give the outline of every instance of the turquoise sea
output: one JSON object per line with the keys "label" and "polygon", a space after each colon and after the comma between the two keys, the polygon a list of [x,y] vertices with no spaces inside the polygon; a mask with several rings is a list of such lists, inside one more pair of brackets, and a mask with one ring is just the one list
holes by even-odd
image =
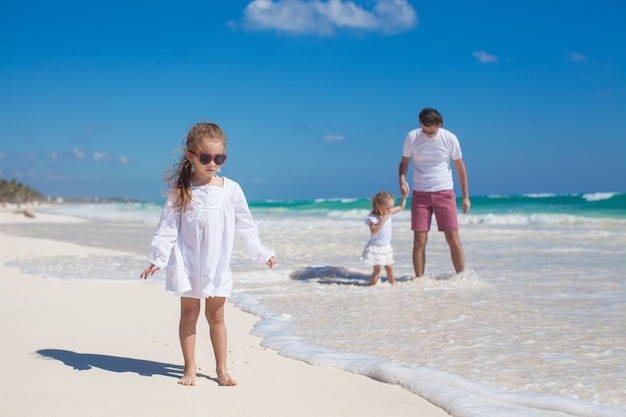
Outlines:
{"label": "turquoise sea", "polygon": [[[498,215],[502,216],[513,215],[529,216],[539,214],[566,215],[590,217],[626,218],[626,194],[620,193],[553,194],[544,193],[540,194],[506,195],[472,196],[472,204],[471,215]],[[277,211],[285,214],[303,212],[325,214],[330,211],[348,212],[352,210],[370,210],[370,200],[366,198],[357,199],[341,198],[331,198],[329,199],[303,200],[283,200],[256,202],[250,202],[250,207],[262,211]]]}
{"label": "turquoise sea", "polygon": [[[426,278],[414,279],[411,261],[412,236],[409,209],[395,215],[392,228],[397,286],[388,285],[385,279],[374,287],[366,286],[371,270],[358,259],[370,233],[363,222],[371,207],[368,199],[343,198],[294,201],[249,202],[264,244],[277,252],[278,263],[273,270],[259,269],[251,264],[242,243],[238,240],[232,262],[236,286],[231,301],[260,318],[252,332],[263,339],[263,344],[290,357],[319,366],[329,366],[365,375],[389,384],[399,384],[459,417],[510,416],[626,416],[626,193],[586,193],[474,196],[470,213],[459,215],[460,233],[466,256],[466,272],[455,275],[443,235],[434,230],[428,236]],[[129,256],[62,259],[47,257],[14,261],[26,272],[61,278],[135,280],[148,261],[150,240],[164,203],[131,203],[69,204],[49,207],[45,211],[88,218],[90,223],[61,226],[34,222],[28,225],[0,225],[0,232],[39,236],[125,250]],[[153,282],[163,286],[162,276],[157,275]]]}
{"label": "turquoise sea", "polygon": [[[588,219],[626,219],[626,193],[600,192],[602,193],[558,194],[541,193],[537,194],[472,196],[472,208],[465,222],[533,222],[542,219],[547,222],[558,222]],[[354,214],[361,215],[364,210],[369,211],[371,206],[369,198],[321,198],[312,200],[283,200],[249,201],[250,209],[258,213],[269,214],[281,214],[291,216],[303,214],[335,217],[350,216]],[[93,219],[153,222],[157,221],[164,202],[89,203],[62,205],[46,209],[45,211],[76,215]]]}

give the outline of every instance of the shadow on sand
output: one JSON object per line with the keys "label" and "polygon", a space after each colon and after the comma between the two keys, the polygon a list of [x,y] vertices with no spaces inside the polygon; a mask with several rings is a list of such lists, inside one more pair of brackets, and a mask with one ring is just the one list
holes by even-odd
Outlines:
{"label": "shadow on sand", "polygon": [[[309,266],[291,273],[290,278],[294,280],[314,282],[322,284],[348,285],[355,286],[369,286],[370,274],[351,271],[343,267],[333,266],[313,267]],[[427,277],[417,278],[413,276],[401,276],[395,278],[396,283],[427,283],[425,282],[434,283],[440,281],[449,281],[457,279],[465,280],[468,273],[463,274],[449,273],[443,273],[433,277]],[[382,276],[379,282],[386,283],[388,282],[382,270]],[[471,273],[470,276],[475,274]]]}
{"label": "shadow on sand", "polygon": [[[343,267],[331,266],[325,266],[321,267],[307,267],[295,271],[290,274],[290,278],[294,280],[307,281],[314,281],[321,284],[350,285],[355,286],[369,286],[370,274],[366,274],[358,272],[350,271]],[[409,277],[397,277],[395,281],[407,281]],[[383,276],[380,282],[388,282],[383,272]]]}
{"label": "shadow on sand", "polygon": [[314,281],[323,284],[352,285],[363,286],[369,285],[369,275],[364,274],[357,272],[350,271],[342,267],[328,266],[321,267],[307,267],[295,271],[290,274],[290,278],[294,280],[305,281]]}
{"label": "shadow on sand", "polygon": [[[78,353],[66,350],[54,349],[42,349],[35,352],[43,357],[59,360],[68,366],[80,371],[96,368],[112,372],[128,372],[135,373],[142,376],[150,376],[159,375],[179,379],[183,376],[183,366],[139,359],[97,354],[82,353]],[[203,377],[213,381],[217,382],[217,379],[199,373],[196,377]]]}

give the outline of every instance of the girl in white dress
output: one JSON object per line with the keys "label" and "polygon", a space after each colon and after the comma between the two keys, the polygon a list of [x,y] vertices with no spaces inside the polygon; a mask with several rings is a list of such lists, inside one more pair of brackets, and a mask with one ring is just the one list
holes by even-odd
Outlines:
{"label": "girl in white dress", "polygon": [[381,271],[381,264],[385,269],[387,274],[387,278],[390,284],[394,284],[395,282],[392,265],[394,263],[391,243],[392,231],[392,225],[391,216],[396,213],[404,209],[406,204],[406,194],[402,195],[400,205],[394,207],[395,199],[389,192],[381,191],[372,198],[372,211],[364,221],[370,227],[371,236],[367,244],[362,253],[361,260],[365,263],[373,266],[373,271],[371,276],[369,285],[376,285]]}
{"label": "girl in white dress", "polygon": [[166,270],[166,289],[181,297],[181,310],[179,333],[184,360],[184,374],[179,383],[183,385],[195,385],[197,369],[195,358],[196,325],[201,309],[201,299],[205,299],[205,315],[210,327],[210,334],[215,357],[218,384],[231,386],[237,383],[227,372],[227,334],[224,319],[224,308],[226,297],[230,296],[233,284],[230,263],[233,247],[235,230],[241,234],[247,246],[250,257],[254,262],[272,267],[275,263],[275,253],[262,245],[258,236],[257,227],[249,210],[245,196],[239,184],[227,178],[218,176],[219,168],[226,160],[226,135],[218,125],[211,123],[200,123],[191,128],[187,136],[184,154],[168,178],[170,192],[152,241],[152,257],[150,266],[141,273],[140,277],[145,279],[160,269]]}

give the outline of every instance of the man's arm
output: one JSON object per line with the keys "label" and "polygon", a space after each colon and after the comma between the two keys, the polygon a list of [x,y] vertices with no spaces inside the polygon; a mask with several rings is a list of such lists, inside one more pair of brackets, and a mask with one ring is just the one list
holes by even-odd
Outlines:
{"label": "man's arm", "polygon": [[404,196],[408,196],[410,189],[408,182],[406,180],[406,175],[409,167],[410,157],[402,157],[400,164],[398,169],[399,179],[400,194]]}
{"label": "man's arm", "polygon": [[469,196],[468,181],[466,169],[462,157],[454,161],[455,170],[458,178],[462,193],[462,212],[465,213],[470,210],[471,204]]}

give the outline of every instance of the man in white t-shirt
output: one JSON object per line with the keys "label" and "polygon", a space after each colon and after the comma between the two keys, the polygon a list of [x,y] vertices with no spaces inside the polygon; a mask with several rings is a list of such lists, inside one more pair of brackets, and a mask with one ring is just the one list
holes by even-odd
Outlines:
{"label": "man in white t-shirt", "polygon": [[443,118],[439,112],[430,108],[425,108],[420,112],[419,119],[421,127],[409,132],[405,139],[399,171],[400,192],[409,193],[409,185],[406,179],[409,163],[413,158],[413,190],[411,202],[411,223],[414,233],[413,264],[416,277],[423,277],[425,267],[425,249],[433,212],[437,220],[438,230],[444,232],[446,240],[450,248],[452,262],[457,273],[463,272],[465,267],[463,250],[458,232],[457,212],[450,161],[453,162],[462,193],[462,210],[465,214],[471,207],[469,196],[467,175],[458,139],[452,132],[442,128]]}

